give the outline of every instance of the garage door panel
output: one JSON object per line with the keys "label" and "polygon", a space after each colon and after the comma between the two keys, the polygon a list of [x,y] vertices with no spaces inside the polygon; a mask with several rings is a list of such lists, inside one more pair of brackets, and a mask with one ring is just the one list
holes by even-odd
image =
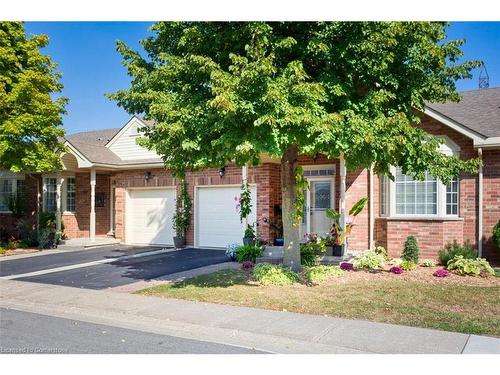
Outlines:
{"label": "garage door panel", "polygon": [[172,217],[175,207],[175,189],[134,190],[129,191],[129,197],[127,209],[127,242],[141,244],[172,244],[174,232],[172,228]]}
{"label": "garage door panel", "polygon": [[[197,188],[197,216],[196,225],[198,246],[217,247],[225,247],[229,244],[234,243],[241,243],[244,231],[239,217],[239,213],[236,209],[236,204],[234,197],[240,195],[241,191],[240,186],[233,186],[229,187],[201,187]],[[252,208],[252,212],[249,217],[249,223],[254,223],[256,217],[255,213],[256,209],[256,188],[251,186]]]}

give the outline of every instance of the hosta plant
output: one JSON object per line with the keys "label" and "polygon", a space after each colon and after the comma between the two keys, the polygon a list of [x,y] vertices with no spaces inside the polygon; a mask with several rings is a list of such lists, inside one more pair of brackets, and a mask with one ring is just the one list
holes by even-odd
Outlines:
{"label": "hosta plant", "polygon": [[490,265],[487,260],[483,258],[469,259],[465,258],[460,255],[458,255],[448,262],[447,268],[450,270],[457,270],[455,271],[462,275],[483,276],[488,276],[496,274],[493,269]]}
{"label": "hosta plant", "polygon": [[381,246],[377,246],[374,250],[376,253],[384,256],[385,260],[390,260],[391,257],[389,255],[387,249]]}
{"label": "hosta plant", "polygon": [[310,283],[315,284],[319,284],[323,282],[332,277],[336,277],[341,276],[343,272],[339,266],[334,266],[320,265],[318,266],[310,267],[305,270],[304,275],[305,279]]}
{"label": "hosta plant", "polygon": [[354,268],[359,269],[379,269],[383,264],[385,260],[383,255],[378,254],[374,251],[369,250],[362,253],[355,257],[353,262]]}
{"label": "hosta plant", "polygon": [[267,263],[260,263],[255,265],[252,276],[252,279],[258,282],[263,285],[279,285],[277,286],[290,285],[299,281],[299,277],[297,273],[293,272],[288,268],[284,266],[279,265],[275,265]]}
{"label": "hosta plant", "polygon": [[434,260],[430,259],[424,259],[421,263],[422,266],[425,267],[434,267],[436,265]]}

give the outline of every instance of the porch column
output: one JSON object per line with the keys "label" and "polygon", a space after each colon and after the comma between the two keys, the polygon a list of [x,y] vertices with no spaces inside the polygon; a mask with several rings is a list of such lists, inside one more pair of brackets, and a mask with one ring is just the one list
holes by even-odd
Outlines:
{"label": "porch column", "polygon": [[346,171],[345,162],[343,154],[341,154],[339,159],[340,161],[340,174],[340,198],[339,202],[340,222],[343,230],[345,230],[345,222],[346,210],[345,205],[346,183]]}
{"label": "porch column", "polygon": [[63,182],[63,177],[61,177],[60,173],[57,173],[56,180],[56,231],[60,232],[62,227],[61,222],[61,189]]}
{"label": "porch column", "polygon": [[478,148],[478,155],[481,162],[478,178],[478,240],[477,238],[478,244],[478,257],[481,258],[483,250],[483,169],[482,160],[483,162],[482,153],[482,148]]}
{"label": "porch column", "polygon": [[369,249],[373,249],[375,247],[374,238],[374,214],[375,216],[374,209],[374,174],[373,165],[372,165],[369,170]]}
{"label": "porch column", "polygon": [[91,196],[90,215],[90,241],[95,241],[95,229],[96,225],[95,204],[95,194],[96,176],[96,172],[94,168],[91,168],[90,175]]}

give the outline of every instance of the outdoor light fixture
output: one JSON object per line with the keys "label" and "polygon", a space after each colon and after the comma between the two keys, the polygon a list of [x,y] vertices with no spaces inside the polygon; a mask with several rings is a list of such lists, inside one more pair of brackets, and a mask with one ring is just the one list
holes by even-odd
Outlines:
{"label": "outdoor light fixture", "polygon": [[147,182],[151,176],[151,172],[148,171],[144,173],[144,178]]}
{"label": "outdoor light fixture", "polygon": [[220,167],[219,174],[221,178],[224,177],[226,171],[225,166],[221,168]]}

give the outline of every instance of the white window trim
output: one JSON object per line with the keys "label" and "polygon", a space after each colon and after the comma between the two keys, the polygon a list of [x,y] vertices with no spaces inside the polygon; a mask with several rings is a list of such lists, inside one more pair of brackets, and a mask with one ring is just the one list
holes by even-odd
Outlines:
{"label": "white window trim", "polygon": [[[446,214],[446,186],[437,178],[437,210],[436,214],[396,214],[396,182],[388,178],[387,177],[388,186],[386,190],[386,215],[381,215],[379,210],[380,217],[384,217],[390,219],[415,220],[460,220],[460,175],[458,178],[458,203],[457,214]],[[447,136],[436,136],[445,140],[445,143],[441,145],[440,149],[444,154],[458,156],[460,155],[460,147]],[[396,167],[392,166],[389,170],[394,177],[396,174]],[[379,180],[384,181],[381,177]]]}
{"label": "white window trim", "polygon": [[[67,174],[62,175],[58,176],[57,174],[43,174],[42,193],[42,206],[43,212],[47,212],[46,207],[46,203],[45,201],[47,189],[46,179],[51,178],[56,178],[56,184],[58,183],[57,179],[59,178],[62,180],[61,187],[61,215],[75,215],[76,211],[67,211],[67,178],[75,178],[75,190],[76,188],[76,180],[75,175]],[[75,199],[76,201],[76,196]]]}
{"label": "white window trim", "polygon": [[[13,181],[12,182],[12,189],[11,193],[13,194],[17,192],[17,180],[21,180],[25,181],[25,176],[26,175],[22,174],[17,175],[13,173],[11,175],[9,172],[9,175],[4,177],[0,177],[0,181],[7,180]],[[2,214],[10,214],[13,213],[9,210],[0,210],[1,215]],[[26,185],[25,188],[26,190]]]}

